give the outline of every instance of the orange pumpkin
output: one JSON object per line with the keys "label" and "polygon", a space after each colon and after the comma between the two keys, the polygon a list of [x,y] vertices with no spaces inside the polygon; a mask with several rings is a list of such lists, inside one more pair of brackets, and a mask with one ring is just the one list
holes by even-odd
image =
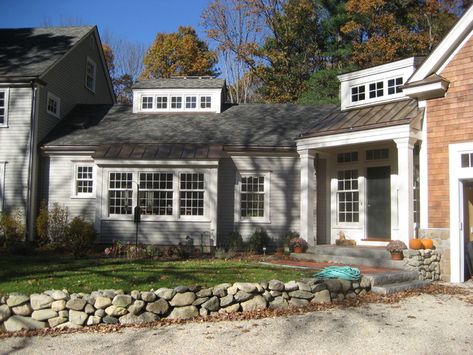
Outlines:
{"label": "orange pumpkin", "polygon": [[423,249],[424,247],[420,239],[412,239],[410,240],[409,241],[409,248],[415,250]]}
{"label": "orange pumpkin", "polygon": [[433,249],[433,243],[432,239],[421,239],[421,242],[425,250],[426,249]]}

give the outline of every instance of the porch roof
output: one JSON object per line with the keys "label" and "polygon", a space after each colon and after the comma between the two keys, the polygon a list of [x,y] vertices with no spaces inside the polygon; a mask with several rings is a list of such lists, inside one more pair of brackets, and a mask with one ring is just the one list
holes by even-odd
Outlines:
{"label": "porch roof", "polygon": [[299,136],[299,139],[358,131],[408,124],[417,119],[422,117],[424,109],[418,108],[417,100],[409,99],[399,101],[343,111],[339,110],[333,111],[323,118],[315,121],[313,125]]}

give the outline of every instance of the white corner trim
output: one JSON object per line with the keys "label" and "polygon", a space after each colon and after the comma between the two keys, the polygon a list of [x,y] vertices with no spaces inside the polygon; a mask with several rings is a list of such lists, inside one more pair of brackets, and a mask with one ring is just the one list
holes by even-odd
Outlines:
{"label": "white corner trim", "polygon": [[0,212],[4,211],[3,210],[4,204],[4,198],[5,194],[4,190],[5,186],[5,170],[6,162],[1,162],[0,160]]}

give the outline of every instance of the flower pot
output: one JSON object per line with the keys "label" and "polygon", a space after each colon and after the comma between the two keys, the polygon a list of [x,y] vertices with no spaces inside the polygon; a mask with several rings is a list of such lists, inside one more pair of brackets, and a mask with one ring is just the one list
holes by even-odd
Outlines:
{"label": "flower pot", "polygon": [[421,242],[425,250],[426,249],[433,249],[433,243],[432,239],[421,239]]}
{"label": "flower pot", "polygon": [[305,250],[301,247],[294,247],[294,253],[303,253],[304,251]]}
{"label": "flower pot", "polygon": [[403,252],[391,252],[391,259],[394,260],[403,260],[404,256],[403,257]]}
{"label": "flower pot", "polygon": [[415,250],[423,249],[424,247],[420,239],[411,239],[409,242],[409,248]]}

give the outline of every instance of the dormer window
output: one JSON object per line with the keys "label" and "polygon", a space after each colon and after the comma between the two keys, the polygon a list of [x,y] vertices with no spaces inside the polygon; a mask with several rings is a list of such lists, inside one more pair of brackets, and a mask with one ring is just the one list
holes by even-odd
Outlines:
{"label": "dormer window", "polygon": [[167,96],[157,96],[156,99],[156,108],[159,109],[167,109],[168,105],[168,100]]}
{"label": "dormer window", "polygon": [[187,97],[186,98],[186,109],[195,109],[197,105],[197,98],[194,96],[189,96]]}
{"label": "dormer window", "polygon": [[142,99],[142,109],[144,110],[148,110],[153,109],[153,97],[151,96],[143,96]]}
{"label": "dormer window", "polygon": [[370,99],[380,97],[384,95],[383,84],[384,84],[383,81],[379,81],[379,82],[369,84],[369,95]]}
{"label": "dormer window", "polygon": [[211,108],[211,97],[209,96],[201,96],[200,101],[200,107],[204,109],[207,108]]}
{"label": "dormer window", "polygon": [[361,101],[365,99],[365,86],[363,85],[361,86],[353,87],[351,88],[352,102],[356,102]]}
{"label": "dormer window", "polygon": [[171,99],[171,109],[181,109],[182,107],[182,97],[178,96],[172,96]]}
{"label": "dormer window", "polygon": [[398,78],[388,80],[388,95],[392,95],[397,93],[401,93],[402,91],[403,79],[402,77],[398,77]]}

